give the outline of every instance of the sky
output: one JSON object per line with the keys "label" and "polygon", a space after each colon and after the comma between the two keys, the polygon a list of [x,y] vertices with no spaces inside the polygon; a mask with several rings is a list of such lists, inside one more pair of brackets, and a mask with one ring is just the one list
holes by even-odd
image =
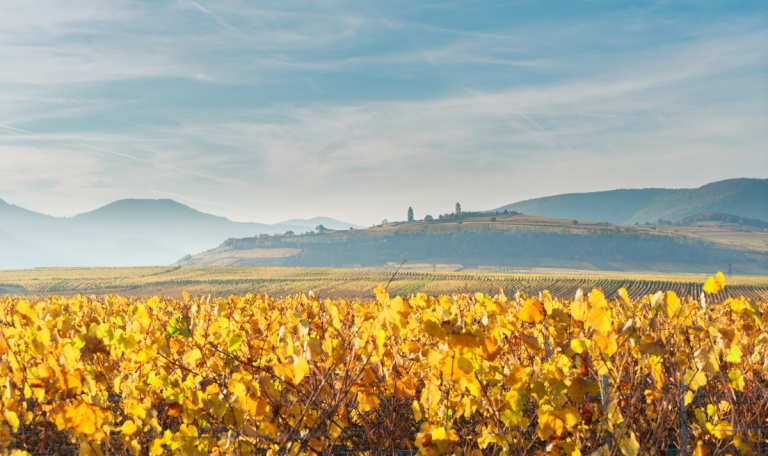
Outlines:
{"label": "sky", "polygon": [[197,209],[239,221],[274,223],[287,219],[327,216],[362,225],[405,219],[410,206],[417,218],[451,212],[458,201],[464,210],[486,210],[522,200],[555,194],[646,187],[689,188],[732,177],[768,177],[768,4],[764,1],[397,1],[218,1],[30,0],[0,3],[0,200],[59,217],[75,215],[123,198],[171,198]]}

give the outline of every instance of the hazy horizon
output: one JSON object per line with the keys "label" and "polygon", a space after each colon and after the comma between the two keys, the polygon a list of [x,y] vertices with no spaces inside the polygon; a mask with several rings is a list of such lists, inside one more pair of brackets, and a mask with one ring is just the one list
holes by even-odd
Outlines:
{"label": "hazy horizon", "polygon": [[[182,203],[172,198],[125,198],[109,202],[103,205],[81,212],[56,216],[28,208],[0,198],[0,201],[35,212],[45,215],[62,218],[70,218],[96,211],[117,202],[127,200],[150,201],[155,201],[168,200],[185,205],[194,210],[207,214],[226,218],[234,222],[259,223],[279,225],[280,224],[288,224],[299,221],[307,221],[326,218],[335,220],[344,223],[351,223],[359,228],[380,223],[377,221],[372,222],[367,225],[359,225],[330,215],[318,214],[295,217],[288,219],[284,219],[274,222],[266,222],[247,220],[239,220],[230,218],[215,212],[207,212],[199,209],[193,204]],[[477,208],[463,207],[463,211],[488,211],[494,209],[489,207]],[[528,200],[514,201],[509,204],[524,203],[531,200],[537,200],[538,198],[534,198]],[[441,214],[450,213],[451,211],[436,212],[432,215],[436,217]],[[570,194],[598,193],[602,191],[594,192],[573,192]],[[405,220],[406,217],[394,218],[390,221],[396,221]],[[617,188],[611,190],[638,190],[638,189]],[[540,198],[546,198],[550,196],[560,196],[566,194],[559,194],[557,195],[545,195]],[[659,189],[655,188],[646,187],[639,190]],[[679,189],[690,189],[688,188],[676,188]]]}
{"label": "hazy horizon", "polygon": [[385,219],[402,220],[409,205],[417,218],[451,211],[457,200],[468,210],[488,209],[536,197],[622,188],[695,188],[710,182],[739,177],[768,177],[768,10],[764,2],[555,2],[444,3],[262,2],[258,3],[184,1],[143,3],[85,0],[69,4],[35,1],[6,5],[0,18],[0,103],[0,161],[3,165],[0,200],[53,216],[73,216],[124,198],[173,199],[201,211],[245,222],[274,223],[289,219],[325,216],[365,226]]}

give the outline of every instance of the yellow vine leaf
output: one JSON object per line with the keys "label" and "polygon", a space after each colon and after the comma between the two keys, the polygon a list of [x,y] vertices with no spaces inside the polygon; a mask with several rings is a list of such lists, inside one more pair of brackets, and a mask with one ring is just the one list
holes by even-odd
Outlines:
{"label": "yellow vine leaf", "polygon": [[737,433],[733,438],[733,442],[734,446],[738,449],[744,454],[748,454],[752,453],[752,448],[746,443],[745,443],[741,433]]}
{"label": "yellow vine leaf", "polygon": [[83,373],[79,369],[74,371],[62,371],[60,376],[58,377],[61,389],[75,395],[82,393],[83,389]]}
{"label": "yellow vine leaf", "polygon": [[13,430],[13,432],[18,432],[18,428],[20,423],[17,413],[11,410],[7,410],[2,413],[4,417]]}
{"label": "yellow vine leaf", "polygon": [[152,320],[151,314],[147,308],[143,305],[140,305],[137,310],[134,316],[135,321],[141,325],[141,330],[146,330],[149,326]]}
{"label": "yellow vine leaf", "polygon": [[478,338],[475,334],[468,332],[463,333],[461,332],[450,333],[450,342],[452,347],[458,348],[462,349],[466,351],[476,348],[480,347],[480,342]]}
{"label": "yellow vine leaf", "polygon": [[607,304],[604,293],[600,289],[594,288],[589,294],[588,298],[590,306],[595,307],[605,307]]}
{"label": "yellow vine leaf", "polygon": [[582,338],[578,338],[580,339],[575,339],[571,341],[570,345],[572,350],[580,354],[584,352],[589,352],[592,342],[588,339]]}
{"label": "yellow vine leaf", "polygon": [[390,308],[395,312],[401,317],[407,319],[410,314],[411,310],[410,306],[408,301],[403,299],[399,296],[398,296],[390,301]]}
{"label": "yellow vine leaf", "polygon": [[724,439],[733,435],[733,427],[730,423],[724,422],[720,422],[722,423],[717,424],[712,431],[712,433],[716,438],[720,439]]}
{"label": "yellow vine leaf", "polygon": [[452,429],[448,431],[443,427],[440,427],[433,430],[432,435],[432,442],[436,445],[437,449],[440,454],[446,453],[446,452],[453,444],[455,442],[459,440],[458,434]]}
{"label": "yellow vine leaf", "polygon": [[664,313],[667,318],[671,318],[677,316],[679,311],[681,308],[681,304],[680,300],[674,291],[668,291],[663,295],[664,309]]}
{"label": "yellow vine leaf", "polygon": [[236,350],[241,344],[243,340],[243,339],[239,334],[235,333],[234,332],[227,340],[227,347],[230,353]]}
{"label": "yellow vine leaf", "polygon": [[67,369],[73,369],[75,368],[80,357],[80,350],[69,343],[66,343],[61,349],[61,357],[60,361],[63,367]]}
{"label": "yellow vine leaf", "polygon": [[579,321],[584,321],[586,318],[586,305],[581,301],[576,300],[572,302],[569,307],[570,313],[573,319]]}
{"label": "yellow vine leaf", "polygon": [[655,381],[656,389],[661,390],[665,383],[664,370],[664,366],[661,361],[657,361],[652,363],[651,374]]}
{"label": "yellow vine leaf", "polygon": [[107,412],[96,406],[81,402],[78,405],[66,408],[65,417],[67,426],[77,434],[81,434],[87,436],[93,436],[105,423],[108,417]]}
{"label": "yellow vine leaf", "polygon": [[446,332],[442,327],[439,321],[432,315],[428,313],[425,313],[422,318],[422,330],[427,334],[439,340],[444,340],[446,336]]}
{"label": "yellow vine leaf", "polygon": [[358,392],[358,396],[357,396],[359,408],[362,412],[369,412],[374,410],[378,408],[381,402],[379,398],[376,394],[363,392]]}
{"label": "yellow vine leaf", "polygon": [[540,300],[534,300],[529,298],[518,313],[517,318],[526,323],[538,323],[546,317],[546,312]]}
{"label": "yellow vine leaf", "polygon": [[138,429],[135,423],[131,420],[126,420],[128,421],[124,422],[120,429],[122,433],[122,434],[130,436],[136,433],[137,429]]}
{"label": "yellow vine leaf", "polygon": [[615,332],[612,331],[606,334],[600,333],[595,333],[592,339],[598,349],[599,348],[606,356],[612,356],[616,352],[617,348],[617,343],[616,336]]}
{"label": "yellow vine leaf", "polygon": [[293,382],[296,384],[300,383],[303,379],[303,378],[309,374],[309,366],[306,359],[302,356],[298,355],[294,355],[295,359],[294,366],[294,375]]}
{"label": "yellow vine leaf", "polygon": [[726,359],[727,362],[737,364],[742,362],[742,357],[743,353],[741,349],[740,349],[738,345],[734,345],[732,349],[730,351]]}
{"label": "yellow vine leaf", "polygon": [[563,414],[565,426],[569,429],[573,429],[580,423],[582,419],[580,413],[574,406],[568,406],[563,409]]}
{"label": "yellow vine leaf", "polygon": [[638,349],[640,353],[645,354],[656,356],[662,356],[665,352],[663,343],[658,340],[647,340],[643,339],[639,344]]}
{"label": "yellow vine leaf", "polygon": [[482,358],[490,362],[494,362],[499,355],[503,351],[502,347],[498,345],[498,342],[496,338],[492,336],[485,337],[485,343],[481,346],[482,350],[477,354]]}
{"label": "yellow vine leaf", "polygon": [[520,337],[526,347],[530,350],[538,353],[544,351],[537,337],[533,335],[525,333],[521,333]]}
{"label": "yellow vine leaf", "polygon": [[693,456],[707,456],[709,455],[711,451],[711,447],[709,445],[705,445],[701,440],[698,440],[697,443],[696,447],[693,453]]}
{"label": "yellow vine leaf", "polygon": [[697,350],[694,354],[694,358],[698,367],[701,371],[709,374],[713,374],[719,371],[719,365],[716,358],[711,352],[709,348],[705,346]]}
{"label": "yellow vine leaf", "polygon": [[565,425],[564,420],[553,411],[547,411],[540,415],[538,420],[539,426],[537,430],[537,433],[540,439],[547,440],[553,435],[558,436],[562,433]]}
{"label": "yellow vine leaf", "polygon": [[188,366],[192,367],[196,366],[198,362],[202,357],[200,350],[196,346],[186,352],[184,355],[184,359]]}
{"label": "yellow vine leaf", "polygon": [[589,312],[587,317],[587,321],[589,325],[597,331],[603,333],[607,333],[612,330],[611,320],[607,312],[601,307],[592,307]]}
{"label": "yellow vine leaf", "polygon": [[703,287],[704,291],[709,294],[715,294],[720,293],[724,289],[725,283],[724,275],[719,271],[714,278],[710,276]]}
{"label": "yellow vine leaf", "polygon": [[628,308],[632,308],[632,302],[626,289],[627,288],[620,288],[617,293],[622,304],[623,305]]}
{"label": "yellow vine leaf", "polygon": [[739,369],[731,369],[728,373],[728,377],[733,388],[743,393],[745,385],[745,381]]}
{"label": "yellow vine leaf", "polygon": [[624,437],[622,437],[619,443],[619,447],[621,451],[624,456],[637,456],[639,452],[640,446],[633,431],[630,431],[628,435]]}
{"label": "yellow vine leaf", "polygon": [[705,372],[691,370],[687,370],[684,376],[684,383],[693,391],[695,391],[707,384],[707,380]]}
{"label": "yellow vine leaf", "polygon": [[584,397],[587,394],[597,395],[599,391],[599,385],[579,376],[578,376],[573,379],[569,388],[568,389],[568,396],[575,402],[580,402]]}

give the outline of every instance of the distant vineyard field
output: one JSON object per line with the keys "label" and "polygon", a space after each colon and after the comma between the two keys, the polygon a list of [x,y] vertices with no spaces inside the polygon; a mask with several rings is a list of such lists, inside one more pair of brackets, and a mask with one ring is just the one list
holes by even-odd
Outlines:
{"label": "distant vineyard field", "polygon": [[[67,295],[84,294],[129,293],[135,296],[148,295],[181,296],[183,289],[198,295],[209,293],[219,295],[257,293],[281,296],[312,292],[316,295],[349,298],[369,298],[378,283],[391,281],[389,288],[390,294],[406,296],[410,293],[426,293],[432,295],[448,293],[471,294],[480,292],[494,295],[501,290],[510,295],[518,291],[529,294],[547,290],[555,297],[572,298],[578,289],[600,288],[609,296],[614,296],[619,289],[625,288],[631,297],[637,298],[662,290],[672,290],[680,296],[699,297],[706,277],[691,276],[683,277],[666,276],[614,275],[597,276],[575,275],[495,274],[449,272],[432,272],[401,270],[396,275],[394,269],[351,269],[207,266],[175,266],[169,267],[126,268],[79,268],[0,271],[0,294],[22,294],[37,295],[58,294]],[[718,295],[718,300],[741,296],[762,300],[768,298],[768,277],[732,278],[724,291]]]}

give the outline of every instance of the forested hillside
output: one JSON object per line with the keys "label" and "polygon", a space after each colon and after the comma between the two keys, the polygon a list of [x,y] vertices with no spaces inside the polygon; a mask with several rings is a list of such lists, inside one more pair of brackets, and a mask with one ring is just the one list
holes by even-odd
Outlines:
{"label": "forested hillside", "polygon": [[510,210],[532,215],[613,223],[617,224],[654,223],[660,219],[675,222],[697,213],[718,212],[768,221],[768,179],[731,179],[712,183],[693,189],[626,189],[598,192],[565,194],[523,201],[504,206],[495,210]]}

